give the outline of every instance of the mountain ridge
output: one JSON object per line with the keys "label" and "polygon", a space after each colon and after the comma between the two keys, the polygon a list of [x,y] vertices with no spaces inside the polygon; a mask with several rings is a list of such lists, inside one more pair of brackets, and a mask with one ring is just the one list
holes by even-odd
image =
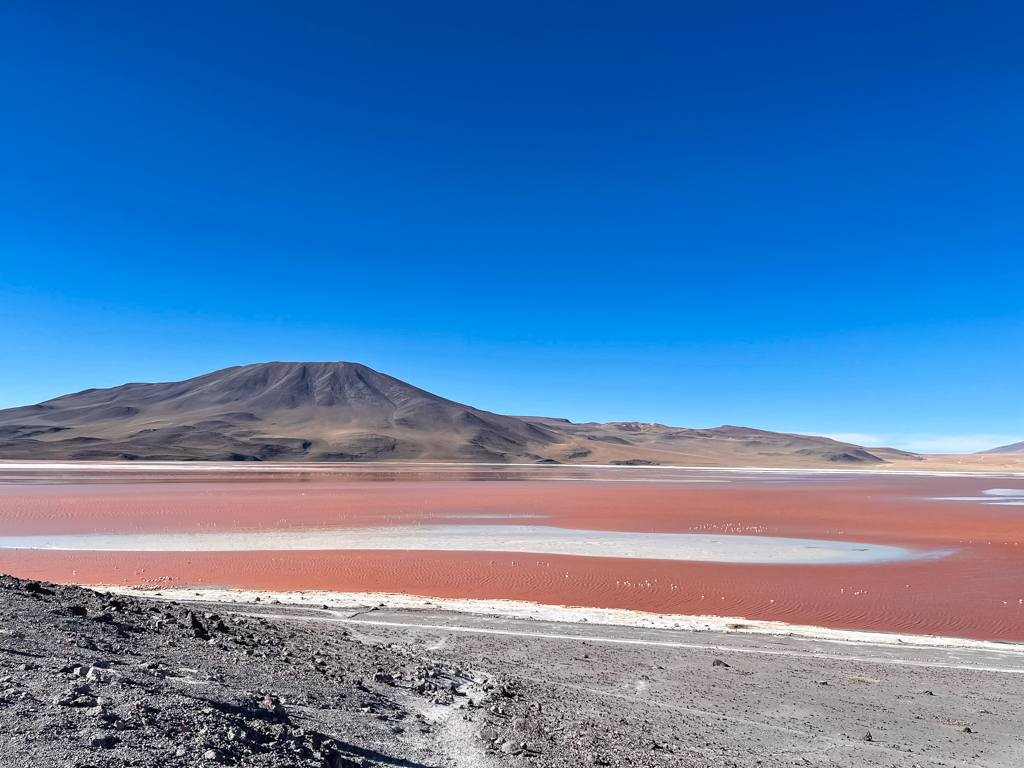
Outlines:
{"label": "mountain ridge", "polygon": [[[822,437],[780,433],[728,425],[704,430],[641,422],[575,423],[560,418],[501,415],[450,400],[355,362],[277,362],[228,367],[178,382],[134,382],[108,388],[91,388],[31,405],[0,410],[0,458],[77,460],[362,461],[372,460],[537,463],[679,464],[698,466],[730,465],[738,461],[750,466],[804,466],[884,463],[887,459],[859,446]],[[907,458],[915,455],[881,448],[880,453]]]}
{"label": "mountain ridge", "polygon": [[1001,446],[987,450],[978,452],[979,455],[996,454],[1024,454],[1024,441]]}

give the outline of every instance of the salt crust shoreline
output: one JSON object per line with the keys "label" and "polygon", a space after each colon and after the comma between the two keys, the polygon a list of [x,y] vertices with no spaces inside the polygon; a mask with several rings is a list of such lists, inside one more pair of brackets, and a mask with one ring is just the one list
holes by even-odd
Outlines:
{"label": "salt crust shoreline", "polygon": [[821,468],[676,466],[672,465],[634,466],[587,464],[571,464],[548,467],[542,465],[464,462],[355,462],[335,463],[325,462],[312,464],[267,462],[260,465],[249,465],[239,462],[176,462],[172,463],[108,462],[42,462],[26,460],[0,460],[0,468],[75,470],[133,469],[141,473],[167,471],[197,472],[205,470],[224,470],[257,474],[280,472],[287,473],[337,470],[360,471],[403,468],[413,469],[447,467],[473,469],[506,469],[514,471],[545,469],[557,471],[584,469],[636,470],[649,473],[680,470],[715,473],[790,474],[826,475],[830,474],[865,475],[894,475],[936,477],[1024,477],[1024,472],[1016,472],[1002,469],[940,470]]}
{"label": "salt crust shoreline", "polygon": [[77,585],[99,591],[169,600],[243,604],[277,602],[286,605],[360,613],[371,608],[412,611],[445,611],[500,618],[556,622],[568,624],[603,625],[692,632],[717,632],[743,635],[788,636],[846,644],[921,647],[960,648],[1008,653],[1024,656],[1024,643],[978,640],[942,636],[848,630],[722,616],[658,614],[631,610],[543,604],[527,601],[496,599],[441,598],[400,593],[344,592],[313,590],[284,592],[198,587],[189,585],[158,586]]}

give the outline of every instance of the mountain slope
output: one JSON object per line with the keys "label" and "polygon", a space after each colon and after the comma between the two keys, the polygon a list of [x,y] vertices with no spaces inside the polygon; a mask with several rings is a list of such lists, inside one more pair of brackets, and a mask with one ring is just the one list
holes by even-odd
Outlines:
{"label": "mountain slope", "polygon": [[1020,442],[1011,444],[994,448],[989,450],[978,452],[981,454],[1024,454],[1024,442]]}
{"label": "mountain slope", "polygon": [[451,401],[354,362],[298,363],[273,362],[224,369],[180,382],[127,384],[109,389],[89,389],[34,405],[0,411],[0,459],[98,460],[102,459],[337,461],[373,460],[649,464],[708,466],[808,466],[883,463],[883,459],[860,447],[824,438],[775,433],[732,426],[701,430],[628,422],[605,424],[573,424],[564,419],[504,416]]}
{"label": "mountain slope", "polygon": [[[882,463],[889,459],[916,459],[916,455],[888,448],[869,449],[823,437],[772,432],[728,425],[707,429],[680,428],[656,423],[622,422],[573,424],[564,420],[538,417],[521,417],[525,421],[545,428],[594,442],[640,448],[648,452],[657,452],[675,455],[675,460],[662,463],[685,463],[689,456],[700,466],[712,461],[717,465],[728,465],[733,461],[743,461],[749,466],[797,466],[807,462],[854,464]],[[874,454],[875,450],[885,454],[884,458]]]}
{"label": "mountain slope", "polygon": [[228,368],[178,383],[137,383],[70,394],[37,405],[0,411],[0,454],[6,458],[116,458],[239,460],[270,459],[343,460],[383,458],[434,458],[505,461],[510,457],[537,458],[529,449],[553,443],[557,439],[536,426],[450,401],[356,363],[272,363]]}

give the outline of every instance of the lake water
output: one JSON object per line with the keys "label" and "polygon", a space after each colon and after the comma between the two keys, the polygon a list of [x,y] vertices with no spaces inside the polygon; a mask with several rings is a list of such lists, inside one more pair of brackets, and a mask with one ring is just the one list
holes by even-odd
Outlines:
{"label": "lake water", "polygon": [[638,468],[500,467],[453,465],[256,465],[22,464],[0,463],[0,570],[26,577],[74,583],[219,586],[258,589],[404,592],[439,597],[497,598],[670,613],[731,616],[833,627],[1024,641],[1024,505],[1024,478],[1009,476]]}

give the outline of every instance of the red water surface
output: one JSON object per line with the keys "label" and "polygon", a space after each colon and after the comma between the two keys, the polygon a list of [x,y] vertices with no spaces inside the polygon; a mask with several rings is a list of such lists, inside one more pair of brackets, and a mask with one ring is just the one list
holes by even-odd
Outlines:
{"label": "red water surface", "polygon": [[0,550],[0,570],[24,577],[76,583],[210,585],[269,590],[401,591],[439,597],[496,598],[669,613],[725,615],[830,627],[1024,641],[1024,507],[936,500],[932,497],[978,496],[984,489],[1024,487],[1023,478],[868,475],[678,475],[615,471],[566,474],[555,469],[513,475],[498,473],[455,480],[442,473],[432,480],[415,473],[371,479],[360,475],[205,478],[190,482],[82,482],[39,478],[0,486],[0,534],[131,532],[431,523],[548,525],[595,530],[734,533],[865,542],[906,547],[916,551],[949,551],[945,557],[863,565],[749,565],[495,553],[343,551],[335,552],[118,553]]}

